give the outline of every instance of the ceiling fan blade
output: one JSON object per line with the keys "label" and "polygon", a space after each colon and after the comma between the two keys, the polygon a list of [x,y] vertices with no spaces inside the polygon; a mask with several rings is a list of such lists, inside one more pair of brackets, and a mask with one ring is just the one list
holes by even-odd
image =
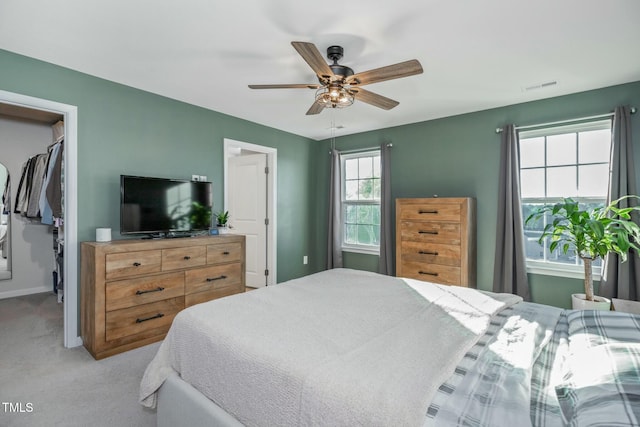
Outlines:
{"label": "ceiling fan blade", "polygon": [[306,42],[301,42],[293,41],[291,44],[309,65],[318,76],[328,79],[333,76],[333,72],[314,44]]}
{"label": "ceiling fan blade", "polygon": [[419,61],[414,59],[400,63],[379,68],[354,74],[346,79],[346,83],[356,85],[364,85],[394,79],[406,77],[422,73],[423,71],[422,67]]}
{"label": "ceiling fan blade", "polygon": [[313,84],[261,84],[257,85],[248,85],[249,88],[254,89],[280,89],[295,88],[299,88],[318,89],[321,85]]}
{"label": "ceiling fan blade", "polygon": [[399,102],[375,93],[366,90],[358,87],[349,89],[349,92],[353,93],[357,101],[361,101],[369,104],[386,110],[389,110],[400,104]]}
{"label": "ceiling fan blade", "polygon": [[312,105],[306,113],[306,115],[312,115],[319,114],[324,109],[324,105],[316,101]]}

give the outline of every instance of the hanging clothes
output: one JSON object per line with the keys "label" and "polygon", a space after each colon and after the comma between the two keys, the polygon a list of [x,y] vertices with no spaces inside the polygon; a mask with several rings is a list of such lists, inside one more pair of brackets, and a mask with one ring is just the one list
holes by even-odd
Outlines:
{"label": "hanging clothes", "polygon": [[54,222],[54,217],[50,199],[46,196],[54,174],[54,168],[62,146],[61,143],[55,143],[50,149],[50,154],[46,172],[39,196],[39,207],[42,224],[52,225]]}
{"label": "hanging clothes", "polygon": [[58,227],[62,226],[63,217],[64,195],[64,136],[64,121],[59,121],[52,126],[54,145],[58,147],[55,159],[52,160],[54,164],[51,170],[51,175],[48,181],[46,189],[46,198],[52,212],[52,216],[54,220],[54,224]]}
{"label": "hanging clothes", "polygon": [[2,198],[3,207],[3,211],[2,214],[8,215],[11,211],[11,190],[10,177],[8,174],[5,182],[5,186]]}
{"label": "hanging clothes", "polygon": [[59,133],[64,129],[63,123],[59,122],[54,125],[53,131],[55,140],[53,144],[48,147],[47,153],[35,155],[28,159],[23,166],[21,176],[16,195],[16,201],[14,205],[14,212],[30,219],[41,219],[42,223],[49,225],[60,223],[63,215],[62,187],[63,155],[63,141],[64,135]]}
{"label": "hanging clothes", "polygon": [[63,219],[63,163],[64,141],[62,140],[55,144],[58,146],[57,154],[51,171],[51,174],[46,189],[46,199],[51,209],[53,218],[56,219]]}
{"label": "hanging clothes", "polygon": [[28,206],[29,194],[31,190],[31,184],[35,166],[35,156],[33,156],[24,163],[22,167],[21,177],[16,195],[16,201],[14,207],[14,213],[26,215]]}
{"label": "hanging clothes", "polygon": [[46,174],[47,162],[49,155],[47,154],[38,154],[35,158],[34,170],[31,179],[30,191],[28,195],[26,214],[27,218],[40,218],[39,199],[42,186]]}

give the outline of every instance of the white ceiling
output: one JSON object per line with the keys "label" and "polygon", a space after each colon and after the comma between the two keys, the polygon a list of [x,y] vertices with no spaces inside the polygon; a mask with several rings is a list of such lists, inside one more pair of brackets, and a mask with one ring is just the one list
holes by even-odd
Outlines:
{"label": "white ceiling", "polygon": [[[299,0],[180,0],[111,0],[102,2],[81,0],[1,0],[0,5],[0,48],[22,54],[137,88],[314,139],[329,138],[333,122],[337,136],[384,128],[640,80],[640,0],[483,0],[355,0],[329,4]],[[247,84],[296,83],[317,83],[314,73],[292,47],[290,41],[312,41],[324,55],[329,45],[343,45],[345,53],[340,63],[359,72],[416,58],[422,63],[424,74],[368,85],[366,89],[401,102],[389,112],[361,102],[342,110],[326,110],[315,116],[304,115],[314,100],[313,89],[250,90]],[[556,81],[556,85],[527,91],[523,88]]]}

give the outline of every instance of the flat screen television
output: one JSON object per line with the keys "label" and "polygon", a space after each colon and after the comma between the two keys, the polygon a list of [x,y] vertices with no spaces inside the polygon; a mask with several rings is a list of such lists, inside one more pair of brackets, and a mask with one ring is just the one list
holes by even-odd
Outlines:
{"label": "flat screen television", "polygon": [[187,233],[210,229],[212,221],[212,182],[204,182],[147,177],[121,175],[120,234],[146,234]]}

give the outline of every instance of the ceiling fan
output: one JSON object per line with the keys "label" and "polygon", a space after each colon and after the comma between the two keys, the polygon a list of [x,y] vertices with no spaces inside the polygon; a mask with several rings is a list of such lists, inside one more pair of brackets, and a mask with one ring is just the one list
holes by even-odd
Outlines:
{"label": "ceiling fan", "polygon": [[399,102],[361,88],[365,85],[419,74],[423,72],[420,62],[415,59],[355,74],[351,68],[337,63],[343,57],[343,48],[339,46],[331,46],[327,48],[327,56],[334,64],[327,64],[317,48],[313,43],[293,41],[292,45],[313,70],[316,74],[319,82],[318,84],[282,84],[248,85],[252,89],[308,88],[317,90],[315,100],[306,114],[311,115],[318,114],[325,108],[342,108],[351,105],[355,99],[386,110],[394,108]]}

